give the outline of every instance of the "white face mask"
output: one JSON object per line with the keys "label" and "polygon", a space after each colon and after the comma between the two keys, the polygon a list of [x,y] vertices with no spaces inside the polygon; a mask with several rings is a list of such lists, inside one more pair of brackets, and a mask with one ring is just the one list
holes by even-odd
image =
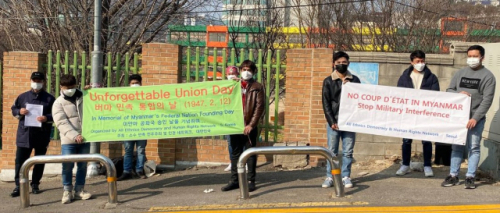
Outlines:
{"label": "white face mask", "polygon": [[134,87],[140,87],[142,85],[138,84],[132,84],[129,86]]}
{"label": "white face mask", "polygon": [[227,79],[230,80],[237,78],[237,76],[235,75],[229,75],[228,74]]}
{"label": "white face mask", "polygon": [[253,76],[253,74],[249,71],[243,71],[241,74],[242,79],[247,80],[251,79]]}
{"label": "white face mask", "polygon": [[70,97],[71,97],[75,94],[76,90],[77,89],[66,89],[68,90],[64,90],[62,91],[65,96]]}
{"label": "white face mask", "polygon": [[466,62],[469,67],[474,68],[478,67],[480,64],[480,58],[474,57],[468,57],[467,60],[467,62]]}
{"label": "white face mask", "polygon": [[418,64],[414,64],[413,66],[417,71],[421,72],[423,71],[425,67],[425,63],[416,63]]}
{"label": "white face mask", "polygon": [[39,90],[43,88],[43,83],[41,83],[31,82],[31,88],[35,90]]}

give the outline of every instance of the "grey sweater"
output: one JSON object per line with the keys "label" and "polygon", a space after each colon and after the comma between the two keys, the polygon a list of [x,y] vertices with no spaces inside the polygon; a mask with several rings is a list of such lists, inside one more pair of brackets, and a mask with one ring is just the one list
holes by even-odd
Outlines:
{"label": "grey sweater", "polygon": [[462,91],[467,92],[471,94],[471,108],[470,117],[478,121],[484,118],[491,105],[494,98],[495,91],[496,85],[496,81],[494,76],[491,71],[487,69],[483,65],[483,68],[475,71],[468,67],[462,69],[457,72],[453,77],[447,92],[454,92],[458,93]]}

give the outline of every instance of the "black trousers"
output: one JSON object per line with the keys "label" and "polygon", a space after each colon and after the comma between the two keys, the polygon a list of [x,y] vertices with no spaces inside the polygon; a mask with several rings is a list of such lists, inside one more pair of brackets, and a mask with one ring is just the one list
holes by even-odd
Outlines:
{"label": "black trousers", "polygon": [[450,165],[451,161],[451,157],[452,147],[450,144],[436,143],[435,144],[435,159],[434,163],[437,165],[451,166]]}
{"label": "black trousers", "polygon": [[[15,182],[16,186],[19,186],[19,175],[20,169],[22,165],[30,156],[34,148],[35,152],[35,156],[41,155],[45,155],[47,151],[47,147],[25,148],[21,147],[17,147],[16,151],[15,168]],[[32,180],[31,184],[40,184],[40,181],[43,175],[44,168],[45,164],[36,164],[34,167],[32,175]]]}
{"label": "black trousers", "polygon": [[[238,182],[237,163],[239,158],[243,152],[243,148],[247,149],[251,147],[255,147],[257,143],[258,135],[258,129],[254,128],[249,135],[240,134],[238,135],[230,135],[230,143],[232,148],[231,163],[231,182]],[[255,182],[256,172],[257,156],[255,155],[249,158],[247,162],[248,168],[248,181]]]}

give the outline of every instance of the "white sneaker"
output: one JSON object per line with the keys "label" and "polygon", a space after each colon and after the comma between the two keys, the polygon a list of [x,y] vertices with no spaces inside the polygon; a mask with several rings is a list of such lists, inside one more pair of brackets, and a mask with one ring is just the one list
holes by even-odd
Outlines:
{"label": "white sneaker", "polygon": [[74,199],[83,200],[87,200],[91,198],[92,196],[92,194],[88,192],[84,191],[86,190],[82,190],[80,191],[75,191]]}
{"label": "white sneaker", "polygon": [[402,176],[410,172],[410,167],[405,165],[401,165],[401,166],[397,172],[396,171],[396,175],[401,176]]}
{"label": "white sneaker", "polygon": [[348,177],[344,177],[342,180],[343,183],[345,188],[352,188],[353,186],[353,185],[350,178]]}
{"label": "white sneaker", "polygon": [[433,177],[434,175],[432,168],[428,166],[426,166],[425,168],[424,166],[424,171],[425,177]]}
{"label": "white sneaker", "polygon": [[227,172],[230,171],[231,171],[231,163],[229,163],[229,165],[223,170]]}
{"label": "white sneaker", "polygon": [[62,204],[66,204],[71,203],[71,202],[73,199],[73,195],[72,191],[64,191],[63,195],[62,200],[61,199]]}
{"label": "white sneaker", "polygon": [[333,179],[331,177],[327,177],[323,183],[322,186],[322,188],[328,188],[333,186]]}

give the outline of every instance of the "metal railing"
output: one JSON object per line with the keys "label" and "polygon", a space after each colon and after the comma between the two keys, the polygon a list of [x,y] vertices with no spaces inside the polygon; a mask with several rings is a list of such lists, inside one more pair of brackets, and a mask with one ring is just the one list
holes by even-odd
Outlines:
{"label": "metal railing", "polygon": [[21,208],[29,207],[30,203],[29,190],[29,170],[34,164],[51,163],[80,162],[84,162],[97,161],[103,163],[106,168],[107,174],[107,180],[109,189],[108,204],[117,204],[117,186],[116,182],[117,176],[116,169],[112,161],[108,158],[100,154],[79,154],[77,155],[60,155],[40,156],[36,156],[32,157],[25,161],[20,170],[20,186]]}
{"label": "metal railing", "polygon": [[324,156],[328,162],[331,166],[332,170],[331,172],[333,176],[335,191],[337,197],[344,197],[344,187],[342,183],[342,179],[340,169],[339,162],[333,152],[323,147],[313,146],[300,146],[292,147],[286,146],[288,147],[263,147],[251,148],[243,152],[239,158],[237,165],[238,174],[240,190],[241,194],[241,199],[248,199],[249,197],[248,183],[247,178],[245,166],[248,159],[250,157],[253,155],[262,154],[274,154],[286,155],[309,154],[316,154]]}

